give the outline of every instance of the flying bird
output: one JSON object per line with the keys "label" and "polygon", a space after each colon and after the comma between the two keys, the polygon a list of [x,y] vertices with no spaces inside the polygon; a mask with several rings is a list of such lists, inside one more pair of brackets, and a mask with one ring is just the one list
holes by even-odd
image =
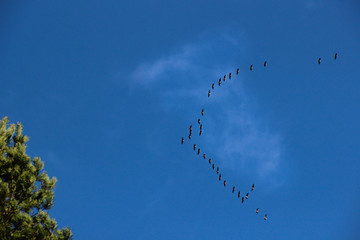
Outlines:
{"label": "flying bird", "polygon": [[201,121],[200,119],[200,117],[197,122],[198,122],[199,125]]}
{"label": "flying bird", "polygon": [[318,59],[318,64],[322,63],[321,62],[321,58]]}
{"label": "flying bird", "polygon": [[219,168],[217,167],[216,173],[219,174]]}
{"label": "flying bird", "polygon": [[211,164],[211,158],[209,158],[209,164]]}
{"label": "flying bird", "polygon": [[226,185],[226,180],[224,180],[223,185],[224,183],[224,188]]}
{"label": "flying bird", "polygon": [[184,142],[184,138],[182,136],[181,143],[182,145]]}
{"label": "flying bird", "polygon": [[239,68],[238,67],[236,73],[238,76],[239,72]]}
{"label": "flying bird", "polygon": [[266,67],[267,63],[267,61],[264,62],[264,67]]}
{"label": "flying bird", "polygon": [[252,72],[253,69],[253,65],[250,65],[250,69]]}
{"label": "flying bird", "polygon": [[226,79],[226,75],[224,75],[223,79],[224,83]]}
{"label": "flying bird", "polygon": [[267,220],[267,214],[265,214],[264,219],[265,220]]}
{"label": "flying bird", "polygon": [[335,53],[335,57],[334,55],[335,61],[337,59],[337,55],[339,54]]}
{"label": "flying bird", "polygon": [[191,140],[191,134],[189,134],[188,138]]}
{"label": "flying bird", "polygon": [[248,192],[245,197],[247,200],[248,198]]}
{"label": "flying bird", "polygon": [[200,137],[202,133],[202,130],[200,130],[199,135]]}
{"label": "flying bird", "polygon": [[199,156],[200,152],[200,148],[198,148],[198,152],[197,152]]}
{"label": "flying bird", "polygon": [[203,157],[205,160],[206,158],[206,154],[204,152]]}
{"label": "flying bird", "polygon": [[210,89],[208,92],[208,97],[210,97]]}
{"label": "flying bird", "polygon": [[244,203],[244,197],[242,197],[242,203]]}
{"label": "flying bird", "polygon": [[194,144],[193,146],[194,152],[196,149],[196,144]]}
{"label": "flying bird", "polygon": [[256,211],[257,215],[259,211],[259,208],[257,208]]}
{"label": "flying bird", "polygon": [[233,186],[232,193],[236,192],[235,191],[235,186]]}
{"label": "flying bird", "polygon": [[189,130],[192,131],[192,125],[190,125]]}
{"label": "flying bird", "polygon": [[240,191],[238,191],[238,199],[240,196]]}
{"label": "flying bird", "polygon": [[229,75],[229,79],[231,79],[232,74],[230,72]]}
{"label": "flying bird", "polygon": [[200,124],[200,130],[202,130],[202,124]]}
{"label": "flying bird", "polygon": [[252,192],[254,189],[254,185],[253,183],[251,190]]}
{"label": "flying bird", "polygon": [[212,83],[212,89],[214,89],[214,83]]}
{"label": "flying bird", "polygon": [[203,117],[204,113],[204,109],[202,109],[201,114]]}
{"label": "flying bird", "polygon": [[218,84],[220,87],[221,83],[221,78],[219,78]]}
{"label": "flying bird", "polygon": [[219,181],[221,181],[221,173],[219,176]]}
{"label": "flying bird", "polygon": [[213,163],[212,166],[213,171],[215,166]]}

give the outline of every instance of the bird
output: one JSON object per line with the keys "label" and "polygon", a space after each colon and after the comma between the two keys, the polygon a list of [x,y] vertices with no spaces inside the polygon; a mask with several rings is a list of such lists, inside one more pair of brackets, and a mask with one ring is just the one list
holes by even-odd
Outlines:
{"label": "bird", "polygon": [[257,208],[256,211],[257,215],[259,211],[259,208]]}
{"label": "bird", "polygon": [[253,183],[251,190],[252,192],[254,189],[254,185]]}
{"label": "bird", "polygon": [[267,214],[265,214],[264,219],[265,220],[267,220]]}
{"label": "bird", "polygon": [[201,121],[200,119],[200,117],[197,122],[198,122],[199,125]]}
{"label": "bird", "polygon": [[181,142],[182,145],[184,142],[184,137],[182,137]]}
{"label": "bird", "polygon": [[200,152],[200,148],[198,148],[198,152],[197,152],[199,156]]}
{"label": "bird", "polygon": [[247,200],[248,198],[248,192],[245,197]]}
{"label": "bird", "polygon": [[238,191],[238,199],[240,196],[240,191]]}
{"label": "bird", "polygon": [[244,203],[244,197],[242,197],[242,203]]}
{"label": "bird", "polygon": [[188,138],[191,140],[191,134],[189,134]]}
{"label": "bird", "polygon": [[223,185],[224,183],[224,188],[226,185],[226,180],[224,180]]}
{"label": "bird", "polygon": [[267,61],[264,62],[264,67],[266,67],[267,63]]}
{"label": "bird", "polygon": [[214,171],[215,166],[216,165],[212,164],[212,168]]}
{"label": "bird", "polygon": [[210,89],[208,92],[208,97],[210,97]]}
{"label": "bird", "polygon": [[202,124],[200,124],[200,130],[202,130]]}
{"label": "bird", "polygon": [[224,75],[223,79],[224,83],[226,79],[226,75]]}
{"label": "bird", "polygon": [[202,130],[200,130],[199,135],[200,137],[202,133]]}
{"label": "bird", "polygon": [[217,167],[216,173],[219,174],[219,168]]}
{"label": "bird", "polygon": [[238,76],[239,72],[239,68],[238,67],[236,73]]}
{"label": "bird", "polygon": [[193,146],[194,152],[196,149],[196,144],[194,144]]}
{"label": "bird", "polygon": [[232,74],[230,72],[229,75],[229,79],[231,79]]}
{"label": "bird", "polygon": [[221,181],[221,173],[219,176],[219,181]]}
{"label": "bird", "polygon": [[233,186],[232,193],[236,192],[235,191],[235,186]]}
{"label": "bird", "polygon": [[221,83],[221,78],[219,78],[218,84],[220,87]]}
{"label": "bird", "polygon": [[321,62],[321,58],[318,59],[318,64],[322,63]]}
{"label": "bird", "polygon": [[212,89],[214,89],[214,83],[212,83]]}
{"label": "bird", "polygon": [[335,53],[335,57],[334,55],[335,61],[337,59],[337,55],[339,54]]}
{"label": "bird", "polygon": [[206,158],[206,154],[204,152],[203,157],[205,160]]}
{"label": "bird", "polygon": [[211,158],[209,158],[208,162],[209,160],[209,164],[211,164]]}
{"label": "bird", "polygon": [[250,65],[250,69],[252,72],[253,69],[253,65]]}
{"label": "bird", "polygon": [[204,109],[202,109],[201,114],[203,117],[204,113]]}
{"label": "bird", "polygon": [[190,125],[189,130],[192,131],[192,125]]}

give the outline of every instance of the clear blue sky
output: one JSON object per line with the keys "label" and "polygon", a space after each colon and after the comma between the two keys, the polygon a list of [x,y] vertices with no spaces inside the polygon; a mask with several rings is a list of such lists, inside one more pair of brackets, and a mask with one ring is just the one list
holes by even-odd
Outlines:
{"label": "clear blue sky", "polygon": [[[295,1],[188,1],[65,1],[1,1],[0,6],[0,115],[8,117],[12,123],[19,121],[24,125],[24,133],[30,137],[27,153],[31,156],[41,156],[48,174],[58,178],[55,194],[55,205],[50,213],[58,222],[60,227],[70,226],[76,239],[332,239],[359,239],[360,189],[360,80],[359,75],[360,33],[360,4],[356,1],[315,0]],[[224,188],[206,162],[191,149],[194,142],[217,164],[228,185]],[[216,87],[209,100],[206,92],[218,78],[235,71],[238,66],[241,74]],[[231,192],[231,185],[236,184],[244,195],[255,182],[255,188],[243,205]],[[196,120],[200,115],[201,108],[205,108],[203,135],[199,138]],[[180,145],[180,139],[187,136],[190,123],[194,127],[192,140]],[[264,59],[268,62],[266,69],[262,66]],[[259,215],[254,214],[257,207],[261,209]],[[338,60],[334,60],[334,52],[338,52]],[[262,220],[266,211],[269,220]],[[250,73],[249,64],[255,65]],[[317,64],[319,56],[323,62]]]}

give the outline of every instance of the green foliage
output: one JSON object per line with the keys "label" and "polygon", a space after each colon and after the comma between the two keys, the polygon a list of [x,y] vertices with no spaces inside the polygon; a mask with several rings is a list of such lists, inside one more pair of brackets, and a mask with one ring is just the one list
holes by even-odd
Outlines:
{"label": "green foliage", "polygon": [[56,182],[56,177],[50,178],[44,170],[44,164],[39,157],[31,158],[25,153],[28,137],[22,134],[22,125],[19,123],[11,125],[7,127],[8,120],[5,116],[0,123],[0,239],[31,239],[38,240],[42,239],[55,240],[63,240],[72,239],[72,234],[69,228],[58,229],[55,219],[51,219],[47,211],[52,208],[54,200],[54,190]]}

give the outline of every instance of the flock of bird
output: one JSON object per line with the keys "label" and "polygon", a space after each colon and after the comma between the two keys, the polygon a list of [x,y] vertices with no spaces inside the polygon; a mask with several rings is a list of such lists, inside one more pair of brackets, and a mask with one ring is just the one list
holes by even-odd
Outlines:
{"label": "flock of bird", "polygon": [[[216,173],[218,176],[219,181],[221,182],[222,178],[222,176],[220,172],[219,167],[212,163],[212,159],[210,158],[209,157],[208,162],[214,172],[216,167]],[[249,192],[246,193],[246,195],[242,197],[239,189],[236,196],[240,199],[241,198],[242,203],[249,198]],[[197,122],[199,126],[199,136],[201,136],[203,127],[200,117],[197,121]],[[197,155],[200,155],[201,151],[199,147],[194,143],[193,146],[193,150],[196,152],[197,149]],[[225,82],[226,80],[227,75],[224,75],[222,79],[221,76],[218,81],[218,85],[220,86],[222,82]],[[189,127],[189,133],[188,138],[190,142],[192,135],[192,131],[193,129],[191,124]],[[232,186],[232,193],[235,194],[236,190],[236,186]],[[226,187],[227,181],[223,178],[223,183],[224,187]],[[184,143],[185,140],[183,136],[181,139],[181,144],[185,144]],[[255,186],[253,183],[250,192],[254,191]],[[228,78],[231,79],[232,77],[232,73],[228,73]],[[211,89],[215,89],[215,83],[212,83],[211,88]],[[238,75],[240,71],[238,67],[236,70],[236,75]],[[211,95],[211,90],[208,90],[208,99]],[[265,67],[267,66],[267,62],[265,59],[263,66]],[[338,56],[337,52],[336,54],[335,52],[334,59],[336,60]],[[204,116],[204,109],[202,109],[201,112],[201,116]],[[267,213],[265,213],[264,216],[264,220],[267,220]],[[253,66],[251,63],[250,67],[250,71],[253,71]],[[205,158],[206,160],[206,155],[204,152],[202,156],[204,160]],[[259,208],[256,208],[255,213],[258,214],[259,212]],[[318,64],[322,63],[321,62],[321,58],[318,58]]]}

